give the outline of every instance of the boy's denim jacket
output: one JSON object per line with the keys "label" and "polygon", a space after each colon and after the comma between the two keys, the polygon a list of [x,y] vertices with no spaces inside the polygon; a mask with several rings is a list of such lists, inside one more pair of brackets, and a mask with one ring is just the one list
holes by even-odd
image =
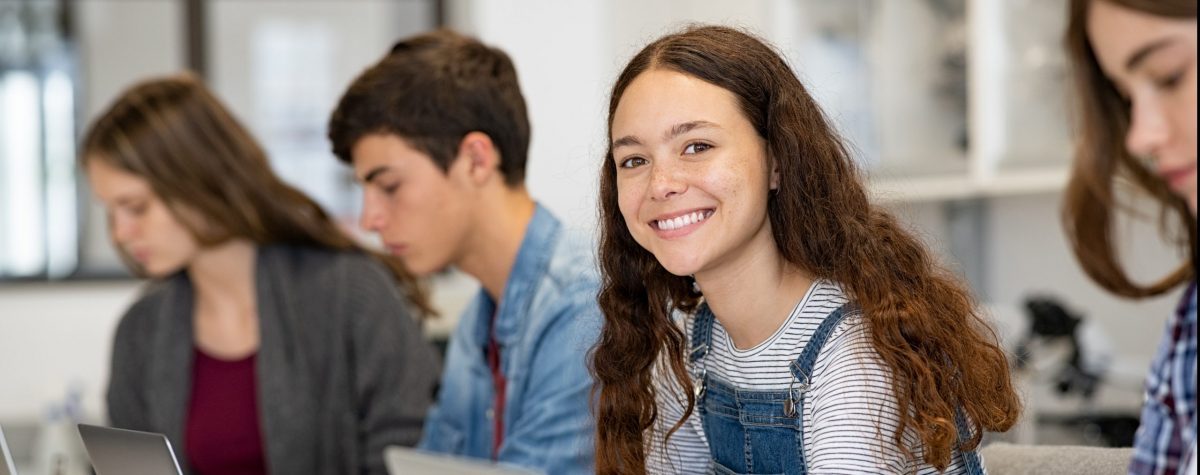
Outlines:
{"label": "boy's denim jacket", "polygon": [[494,300],[482,288],[464,312],[448,347],[438,400],[427,418],[420,447],[427,451],[491,459],[495,420],[492,413],[495,397],[492,376],[485,357],[492,315],[496,311],[495,336],[501,348],[501,369],[507,381],[503,441],[498,454],[498,461],[533,468],[552,474],[592,473],[594,464],[593,435],[595,428],[589,404],[592,381],[586,357],[597,339],[603,319],[597,303],[598,278],[591,239],[566,234],[557,219],[539,205],[527,229],[497,312]]}

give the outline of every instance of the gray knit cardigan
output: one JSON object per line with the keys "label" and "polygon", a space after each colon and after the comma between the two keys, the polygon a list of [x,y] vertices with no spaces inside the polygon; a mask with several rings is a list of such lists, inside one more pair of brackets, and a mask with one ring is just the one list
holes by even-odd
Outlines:
{"label": "gray knit cardigan", "polygon": [[[259,248],[255,280],[261,340],[256,362],[260,421],[268,470],[273,474],[386,474],[382,453],[387,445],[415,445],[419,439],[423,420],[434,394],[440,363],[431,346],[423,340],[414,312],[383,265],[365,254],[276,245]],[[167,434],[185,471],[189,471],[183,436],[191,388],[193,290],[185,272],[151,284],[141,298],[124,314],[115,336],[107,401],[112,426]]]}

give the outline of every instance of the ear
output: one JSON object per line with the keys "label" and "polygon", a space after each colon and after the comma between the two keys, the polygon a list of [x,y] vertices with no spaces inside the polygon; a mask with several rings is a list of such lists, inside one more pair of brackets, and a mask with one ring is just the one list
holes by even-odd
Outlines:
{"label": "ear", "polygon": [[492,139],[483,132],[473,131],[464,136],[460,143],[457,160],[465,162],[460,165],[466,167],[465,171],[470,181],[477,185],[482,185],[492,178],[500,173],[498,169],[500,157]]}

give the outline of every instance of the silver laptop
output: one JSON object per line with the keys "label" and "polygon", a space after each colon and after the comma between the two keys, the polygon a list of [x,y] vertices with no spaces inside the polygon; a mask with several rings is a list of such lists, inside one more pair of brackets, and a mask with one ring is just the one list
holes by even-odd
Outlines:
{"label": "silver laptop", "polygon": [[97,475],[153,475],[182,474],[169,440],[161,434],[79,424],[79,432],[93,467]]}
{"label": "silver laptop", "polygon": [[0,475],[17,475],[15,465],[11,453],[4,436],[3,429],[0,427]]}
{"label": "silver laptop", "polygon": [[459,458],[422,452],[411,448],[396,446],[390,446],[385,449],[385,462],[390,475],[442,475],[451,473],[462,475],[535,475],[541,472],[505,465],[501,465],[470,459]]}

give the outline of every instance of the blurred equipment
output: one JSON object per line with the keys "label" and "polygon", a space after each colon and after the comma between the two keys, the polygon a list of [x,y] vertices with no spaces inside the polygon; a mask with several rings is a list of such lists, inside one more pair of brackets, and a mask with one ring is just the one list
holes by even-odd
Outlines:
{"label": "blurred equipment", "polygon": [[81,410],[82,386],[73,383],[68,389],[64,399],[49,406],[44,418],[37,430],[37,435],[33,446],[31,471],[38,474],[55,475],[90,475],[86,456],[75,431],[75,424],[81,420]]}
{"label": "blurred equipment", "polygon": [[1025,304],[1030,322],[1029,331],[1016,348],[1017,359],[1016,364],[1018,370],[1024,370],[1031,357],[1031,345],[1039,339],[1051,342],[1065,341],[1069,348],[1070,353],[1065,365],[1060,369],[1055,377],[1056,387],[1059,393],[1064,394],[1075,392],[1080,393],[1086,400],[1093,396],[1102,376],[1099,371],[1091,371],[1083,365],[1082,351],[1077,331],[1083,319],[1066,310],[1060,303],[1050,297],[1033,297],[1026,300]]}
{"label": "blurred equipment", "polygon": [[1079,411],[1069,414],[1049,413],[1030,400],[1026,409],[1029,418],[1043,425],[1056,425],[1080,434],[1083,443],[1115,447],[1130,447],[1139,422],[1137,412],[1098,410],[1094,404],[1098,392],[1107,385],[1113,386],[1106,378],[1110,364],[1104,337],[1094,326],[1089,326],[1083,318],[1052,297],[1034,296],[1024,301],[1029,324],[1028,331],[1015,348],[1015,368],[1017,374],[1038,384],[1048,383],[1060,399],[1078,398]]}

